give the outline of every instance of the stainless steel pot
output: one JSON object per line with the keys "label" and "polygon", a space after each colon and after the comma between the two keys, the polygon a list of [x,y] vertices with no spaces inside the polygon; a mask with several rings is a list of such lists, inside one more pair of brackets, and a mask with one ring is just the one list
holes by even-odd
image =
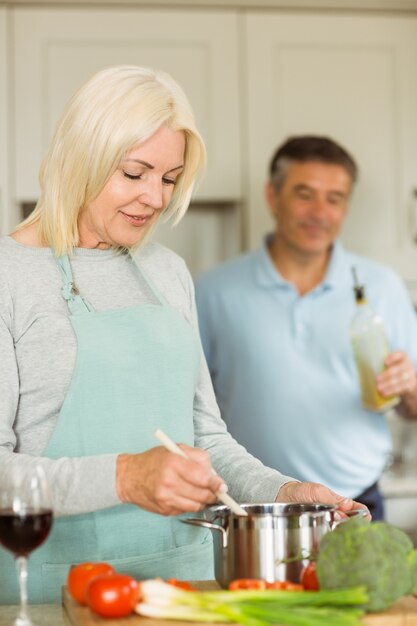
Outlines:
{"label": "stainless steel pot", "polygon": [[[191,518],[180,520],[185,523],[213,530],[215,576],[221,587],[227,587],[232,580],[239,578],[258,578],[270,582],[288,580],[299,583],[300,573],[311,557],[315,558],[320,541],[325,534],[333,529],[338,522],[335,518],[337,508],[327,504],[269,503],[265,504],[246,504],[240,505],[247,511],[248,516],[235,515],[227,506],[212,506],[204,512],[204,518]],[[355,511],[352,513],[362,515],[364,511]]]}

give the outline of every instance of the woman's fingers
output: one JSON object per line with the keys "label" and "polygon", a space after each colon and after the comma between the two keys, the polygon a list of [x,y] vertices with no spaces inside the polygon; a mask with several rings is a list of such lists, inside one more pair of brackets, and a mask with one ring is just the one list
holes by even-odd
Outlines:
{"label": "woman's fingers", "polygon": [[366,506],[351,499],[337,494],[327,487],[319,483],[299,482],[291,481],[283,485],[280,490],[277,497],[277,501],[286,502],[308,502],[335,505],[341,512],[346,513],[361,509],[366,512],[366,517],[370,519],[370,513]]}
{"label": "woman's fingers", "polygon": [[217,500],[215,493],[222,485],[221,479],[212,472],[209,456],[203,451],[184,446],[182,448],[189,458],[185,458],[167,451],[162,447],[157,447],[140,454],[132,455],[119,455],[117,462],[116,479],[117,491],[120,499],[124,502],[128,502],[150,511],[165,515],[175,515],[186,511],[194,512],[201,509]]}
{"label": "woman's fingers", "polygon": [[189,481],[198,486],[204,486],[211,490],[215,493],[220,490],[227,491],[227,487],[221,477],[216,474],[212,467],[209,454],[205,451],[198,448],[194,448],[181,444],[180,447],[185,453],[189,461],[192,461],[192,465],[183,465],[187,475],[186,477]]}

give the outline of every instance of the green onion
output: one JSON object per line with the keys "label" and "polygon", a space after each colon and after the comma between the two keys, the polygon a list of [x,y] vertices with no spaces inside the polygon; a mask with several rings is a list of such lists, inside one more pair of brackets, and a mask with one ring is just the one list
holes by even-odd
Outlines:
{"label": "green onion", "polygon": [[355,587],[349,589],[306,591],[266,590],[251,590],[219,591],[193,593],[193,595],[199,597],[194,599],[200,604],[201,602],[214,603],[219,603],[254,602],[258,605],[261,601],[268,603],[277,602],[288,605],[304,605],[315,606],[330,605],[334,606],[355,605],[362,605],[367,602],[368,596],[365,587]]}
{"label": "green onion", "polygon": [[178,620],[208,622],[232,622],[245,626],[268,626],[273,623],[289,626],[359,626],[359,619],[364,613],[362,606],[369,600],[364,587],[358,587],[350,589],[309,591],[261,590],[223,591],[203,592],[185,591],[164,582],[160,578],[141,582],[142,601],[136,606],[136,612],[148,617]]}
{"label": "green onion", "polygon": [[[237,609],[232,609],[235,614],[233,621],[239,622],[245,626],[255,626],[253,623],[253,618],[257,619],[259,625],[272,624],[284,624],[287,626],[323,626],[324,624],[334,626],[355,626],[361,623],[358,619],[365,613],[361,610],[348,608],[343,609],[328,607],[297,607],[279,606],[272,610],[265,611],[260,608],[253,607],[241,607]],[[229,610],[226,614],[230,620],[233,618]]]}

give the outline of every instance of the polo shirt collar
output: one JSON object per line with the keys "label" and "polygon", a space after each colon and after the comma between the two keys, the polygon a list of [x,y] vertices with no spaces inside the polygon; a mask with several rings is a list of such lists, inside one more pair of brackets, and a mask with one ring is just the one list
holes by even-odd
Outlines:
{"label": "polo shirt collar", "polygon": [[323,287],[334,288],[341,283],[342,279],[345,277],[347,261],[346,254],[341,242],[337,240],[333,243],[331,255],[328,267],[324,278],[322,282]]}
{"label": "polo shirt collar", "polygon": [[[292,287],[292,283],[283,277],[275,266],[268,251],[268,242],[273,234],[269,234],[264,237],[262,244],[255,253],[256,257],[255,276],[259,286],[268,289],[277,288],[287,288]],[[346,255],[343,247],[340,241],[334,241],[329,264],[323,281],[313,291],[331,289],[337,286],[341,281],[341,277],[345,274],[346,266]]]}

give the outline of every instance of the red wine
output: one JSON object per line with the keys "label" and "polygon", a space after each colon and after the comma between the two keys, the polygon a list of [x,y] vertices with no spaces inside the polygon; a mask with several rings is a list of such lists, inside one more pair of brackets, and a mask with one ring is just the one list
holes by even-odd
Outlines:
{"label": "red wine", "polygon": [[30,509],[20,514],[16,513],[10,508],[0,509],[0,544],[17,556],[26,556],[44,542],[50,531],[52,524],[52,511],[45,509],[34,512]]}

